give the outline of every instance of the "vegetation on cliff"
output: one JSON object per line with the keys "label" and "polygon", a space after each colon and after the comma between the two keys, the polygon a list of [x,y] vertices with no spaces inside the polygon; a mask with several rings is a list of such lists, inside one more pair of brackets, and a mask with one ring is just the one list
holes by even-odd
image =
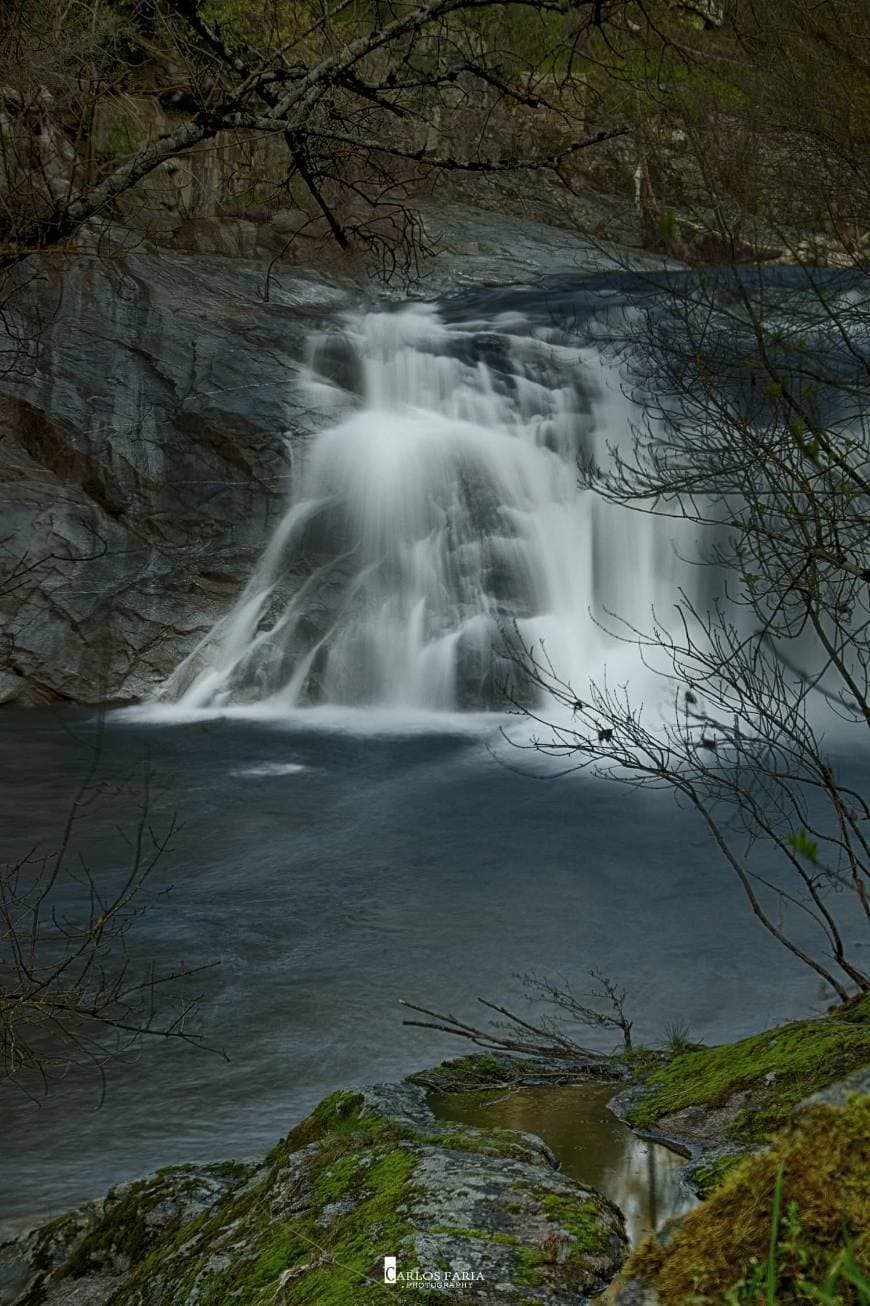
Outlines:
{"label": "vegetation on cliff", "polygon": [[860,0],[842,0],[821,10],[806,0],[779,0],[761,10],[747,0],[728,3],[620,0],[439,0],[435,3],[266,4],[256,0],[89,0],[75,25],[59,0],[15,0],[0,48],[2,183],[0,234],[7,259],[37,248],[66,249],[84,223],[122,221],[159,239],[194,245],[215,216],[262,224],[281,211],[273,252],[277,258],[311,251],[312,236],[395,267],[421,242],[420,224],[404,202],[447,176],[500,187],[489,199],[500,206],[514,199],[577,218],[589,208],[576,202],[579,190],[619,195],[636,208],[642,242],[705,261],[805,238],[853,252],[862,248],[861,194],[852,166],[863,145],[869,112],[859,51],[868,16]]}

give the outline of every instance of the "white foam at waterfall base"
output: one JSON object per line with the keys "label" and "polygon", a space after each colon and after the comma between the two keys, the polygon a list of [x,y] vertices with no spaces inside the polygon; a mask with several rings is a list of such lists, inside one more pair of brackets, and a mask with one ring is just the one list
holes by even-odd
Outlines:
{"label": "white foam at waterfall base", "polygon": [[315,705],[371,709],[426,718],[432,714],[499,709],[499,687],[512,673],[503,651],[505,630],[545,651],[559,675],[579,689],[614,665],[627,676],[640,673],[637,655],[604,632],[595,619],[613,611],[641,624],[653,606],[672,605],[678,565],[667,522],[606,504],[578,483],[577,458],[581,451],[603,459],[608,444],[624,444],[637,415],[622,392],[618,376],[594,347],[555,346],[532,331],[500,335],[445,325],[433,307],[415,305],[397,311],[363,313],[344,324],[342,380],[359,385],[359,396],[346,395],[337,421],[340,392],[322,372],[322,357],[335,358],[335,336],[314,351],[305,387],[330,417],[306,450],[288,507],[237,603],[170,678],[160,697],[178,713],[256,710],[284,714]]}

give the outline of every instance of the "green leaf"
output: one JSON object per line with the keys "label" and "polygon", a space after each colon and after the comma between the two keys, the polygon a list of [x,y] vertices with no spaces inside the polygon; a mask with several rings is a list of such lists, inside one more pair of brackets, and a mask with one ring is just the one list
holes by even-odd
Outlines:
{"label": "green leaf", "polygon": [[765,1289],[767,1306],[776,1306],[776,1297],[778,1276],[777,1253],[777,1245],[779,1232],[783,1181],[784,1162],[781,1162],[776,1171],[773,1198],[772,1218],[768,1256],[766,1264]]}
{"label": "green leaf", "polygon": [[659,229],[662,240],[666,242],[670,242],[674,240],[678,233],[678,222],[676,216],[673,211],[668,211],[659,218]]}
{"label": "green leaf", "polygon": [[818,862],[818,843],[810,836],[806,830],[801,829],[795,832],[791,832],[785,836],[785,841],[796,854],[814,863]]}

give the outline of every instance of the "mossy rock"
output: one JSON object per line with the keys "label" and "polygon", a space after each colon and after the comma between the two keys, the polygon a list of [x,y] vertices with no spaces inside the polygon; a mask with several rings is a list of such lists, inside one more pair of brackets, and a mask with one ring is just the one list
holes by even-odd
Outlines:
{"label": "mossy rock", "polygon": [[520,1057],[506,1053],[494,1052],[473,1054],[446,1060],[434,1068],[408,1076],[408,1082],[420,1085],[432,1091],[445,1092],[470,1092],[523,1085],[532,1086],[551,1084],[562,1085],[589,1081],[616,1081],[628,1079],[631,1072],[625,1060],[620,1057],[579,1056],[575,1059]]}
{"label": "mossy rock", "polygon": [[[778,1306],[823,1301],[840,1306],[857,1306],[870,1300],[870,1281],[866,1278],[870,1264],[870,1095],[853,1094],[844,1107],[808,1103],[792,1125],[775,1135],[770,1147],[738,1162],[703,1204],[687,1215],[666,1239],[648,1238],[633,1255],[608,1298],[622,1306],[653,1302],[665,1306],[756,1306],[760,1302],[774,1299]],[[781,1173],[780,1212],[776,1236],[772,1240],[774,1193]],[[769,1282],[773,1284],[773,1298],[767,1296]]]}
{"label": "mossy rock", "polygon": [[727,1177],[745,1157],[746,1149],[726,1146],[710,1149],[705,1152],[701,1159],[690,1165],[684,1170],[684,1179],[699,1198],[706,1198],[721,1185]]}
{"label": "mossy rock", "polygon": [[425,1275],[464,1276],[462,1300],[505,1306],[522,1301],[577,1306],[602,1289],[618,1270],[627,1249],[621,1213],[606,1199],[557,1172],[548,1149],[531,1135],[468,1128],[434,1120],[421,1086],[388,1085],[356,1093],[337,1093],[326,1099],[255,1167],[222,1168],[208,1199],[184,1207],[180,1190],[203,1172],[175,1167],[68,1217],[65,1238],[42,1229],[18,1253],[52,1245],[51,1257],[29,1258],[30,1282],[19,1306],[56,1306],[74,1299],[107,1306],[364,1306],[396,1299],[396,1286],[384,1284],[383,1256],[397,1256],[399,1275],[420,1274],[414,1302],[444,1302],[446,1292]]}
{"label": "mossy rock", "polygon": [[824,1017],[794,1022],[731,1044],[689,1050],[673,1057],[667,1064],[645,1075],[642,1088],[625,1100],[624,1117],[633,1128],[691,1138],[694,1130],[701,1144],[724,1140],[755,1145],[787,1122],[796,1105],[805,1097],[870,1062],[870,997]]}
{"label": "mossy rock", "polygon": [[102,1198],[57,1218],[13,1243],[0,1247],[3,1281],[15,1289],[19,1306],[38,1306],[50,1299],[45,1286],[56,1279],[73,1280],[93,1279],[101,1284],[99,1296],[79,1296],[82,1303],[105,1300],[132,1267],[148,1255],[153,1247],[173,1239],[181,1229],[188,1229],[200,1221],[225,1196],[249,1176],[254,1167],[236,1162],[168,1167],[145,1179],[115,1186]]}

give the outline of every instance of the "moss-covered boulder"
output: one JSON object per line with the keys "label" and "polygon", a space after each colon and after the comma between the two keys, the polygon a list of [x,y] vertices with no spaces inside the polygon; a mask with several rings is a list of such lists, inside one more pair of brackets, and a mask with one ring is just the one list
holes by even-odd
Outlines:
{"label": "moss-covered boulder", "polygon": [[[22,1289],[11,1298],[20,1306],[362,1306],[389,1301],[416,1275],[413,1299],[416,1304],[445,1301],[444,1282],[462,1283],[462,1300],[504,1306],[538,1303],[575,1306],[601,1290],[617,1271],[626,1253],[622,1214],[603,1197],[558,1173],[546,1145],[528,1134],[463,1128],[434,1120],[420,1086],[406,1084],[331,1095],[256,1166],[175,1168],[124,1188],[5,1249],[7,1265],[17,1266]],[[384,1257],[395,1256],[398,1285],[384,1283]]]}
{"label": "moss-covered boulder", "polygon": [[734,1165],[709,1198],[662,1237],[647,1239],[635,1252],[608,1298],[620,1306],[753,1306],[770,1301],[782,1306],[822,1301],[832,1306],[858,1306],[870,1300],[870,1100],[866,1083],[847,1083],[842,1091],[809,1099],[797,1112],[794,1121],[775,1135],[769,1146]]}
{"label": "moss-covered boulder", "polygon": [[631,1127],[655,1137],[674,1139],[700,1153],[716,1147],[721,1157],[722,1178],[730,1167],[725,1155],[763,1143],[769,1134],[787,1123],[795,1106],[812,1093],[870,1063],[870,997],[821,1017],[793,1022],[733,1043],[710,1047],[694,1047],[641,1074],[639,1083],[615,1101],[614,1106]]}
{"label": "moss-covered boulder", "polygon": [[429,1090],[446,1093],[473,1092],[502,1088],[573,1084],[592,1081],[613,1082],[630,1079],[633,1074],[623,1058],[614,1056],[580,1055],[570,1058],[519,1057],[508,1053],[489,1052],[472,1054],[446,1060],[435,1067],[408,1076],[408,1082],[418,1084]]}
{"label": "moss-covered boulder", "polygon": [[[49,1300],[84,1306],[101,1306],[122,1281],[130,1267],[143,1259],[158,1242],[169,1240],[201,1219],[252,1173],[254,1166],[232,1162],[168,1167],[143,1180],[117,1185],[104,1196],[52,1221],[15,1242],[0,1246],[0,1301],[19,1301],[30,1306]],[[64,1288],[56,1291],[48,1286],[64,1282]]]}

